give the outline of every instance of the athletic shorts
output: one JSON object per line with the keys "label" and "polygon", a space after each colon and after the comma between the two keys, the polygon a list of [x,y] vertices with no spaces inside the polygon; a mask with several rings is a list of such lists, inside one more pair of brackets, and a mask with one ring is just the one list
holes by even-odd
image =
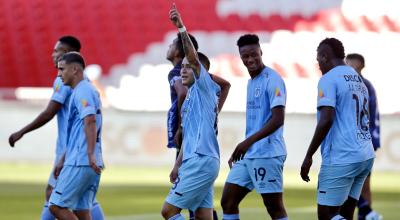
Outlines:
{"label": "athletic shorts", "polygon": [[357,200],[359,199],[364,182],[371,170],[373,165],[374,159],[369,159],[369,160],[361,162],[344,165],[337,166],[322,165],[320,171],[318,179],[318,187],[317,200],[319,205],[332,206],[340,206],[349,198],[347,197],[351,197]]}
{"label": "athletic shorts", "polygon": [[199,208],[213,208],[213,196],[214,192],[213,188],[214,182],[218,176],[220,163],[218,159],[210,156],[198,155],[198,156],[190,158],[184,161],[179,169],[177,178],[166,199],[166,202],[181,209],[187,209],[195,211]]}
{"label": "athletic shorts", "polygon": [[90,166],[64,166],[59,176],[55,187],[53,190],[49,200],[49,206],[56,205],[60,207],[67,208],[74,210],[90,210],[95,200],[95,196],[97,192],[100,179],[100,175],[95,172]]}
{"label": "athletic shorts", "polygon": [[255,159],[247,158],[243,159],[235,163],[232,167],[227,178],[226,182],[228,183],[235,184],[248,189],[251,191],[255,188],[257,193],[261,194],[268,193],[276,193],[283,192],[283,166],[287,156],[277,156],[279,157],[267,158],[253,158]]}

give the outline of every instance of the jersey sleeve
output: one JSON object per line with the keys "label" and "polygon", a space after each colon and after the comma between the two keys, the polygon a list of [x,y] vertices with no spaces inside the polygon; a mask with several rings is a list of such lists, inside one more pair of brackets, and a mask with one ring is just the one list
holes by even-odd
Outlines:
{"label": "jersey sleeve", "polygon": [[270,106],[271,109],[277,106],[285,106],[286,104],[286,88],[283,79],[277,76],[273,75],[272,75],[269,82],[267,86],[267,91],[266,91],[268,94]]}
{"label": "jersey sleeve", "polygon": [[215,92],[218,90],[217,87],[216,83],[212,80],[211,76],[200,62],[200,71],[199,78],[194,77],[196,82],[201,90],[205,91],[206,92]]}
{"label": "jersey sleeve", "polygon": [[75,99],[76,105],[79,113],[79,117],[82,119],[89,115],[93,115],[96,114],[96,103],[94,97],[93,91],[86,87],[84,88],[80,88],[79,92],[78,90],[75,97]]}
{"label": "jersey sleeve", "polygon": [[318,93],[317,104],[317,108],[324,106],[328,106],[333,107],[335,108],[336,104],[336,87],[333,81],[329,78],[325,76],[326,77],[323,76],[320,80],[318,84]]}
{"label": "jersey sleeve", "polygon": [[53,101],[55,101],[61,104],[64,104],[67,98],[71,93],[72,92],[70,87],[69,86],[65,86],[59,78],[58,76],[57,78],[53,84],[53,93],[51,99]]}

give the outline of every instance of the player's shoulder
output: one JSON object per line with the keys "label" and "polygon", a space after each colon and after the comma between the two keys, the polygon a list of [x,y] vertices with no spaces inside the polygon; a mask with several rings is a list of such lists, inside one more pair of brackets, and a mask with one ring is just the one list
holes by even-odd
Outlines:
{"label": "player's shoulder", "polygon": [[267,81],[278,82],[284,82],[283,79],[279,73],[275,70],[267,66],[265,66],[265,67],[261,73],[266,80],[267,78]]}

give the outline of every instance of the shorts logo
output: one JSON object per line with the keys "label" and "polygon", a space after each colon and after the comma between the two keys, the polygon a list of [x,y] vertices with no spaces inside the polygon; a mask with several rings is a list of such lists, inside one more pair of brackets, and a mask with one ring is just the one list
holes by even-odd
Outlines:
{"label": "shorts logo", "polygon": [[266,183],[262,182],[260,183],[259,184],[259,188],[265,188],[266,187]]}
{"label": "shorts logo", "polygon": [[257,88],[255,88],[255,97],[259,97],[261,93],[261,88],[259,87]]}

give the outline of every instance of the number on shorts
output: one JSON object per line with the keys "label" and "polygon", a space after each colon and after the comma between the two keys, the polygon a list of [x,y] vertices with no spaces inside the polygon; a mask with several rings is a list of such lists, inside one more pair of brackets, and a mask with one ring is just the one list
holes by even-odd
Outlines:
{"label": "number on shorts", "polygon": [[180,182],[180,178],[178,176],[176,180],[177,181],[175,181],[173,186],[172,189],[173,190],[178,186],[176,185]]}
{"label": "number on shorts", "polygon": [[255,180],[258,181],[258,177],[261,177],[261,181],[263,181],[265,177],[266,173],[266,170],[262,167],[258,168],[259,169],[255,168],[254,169]]}

